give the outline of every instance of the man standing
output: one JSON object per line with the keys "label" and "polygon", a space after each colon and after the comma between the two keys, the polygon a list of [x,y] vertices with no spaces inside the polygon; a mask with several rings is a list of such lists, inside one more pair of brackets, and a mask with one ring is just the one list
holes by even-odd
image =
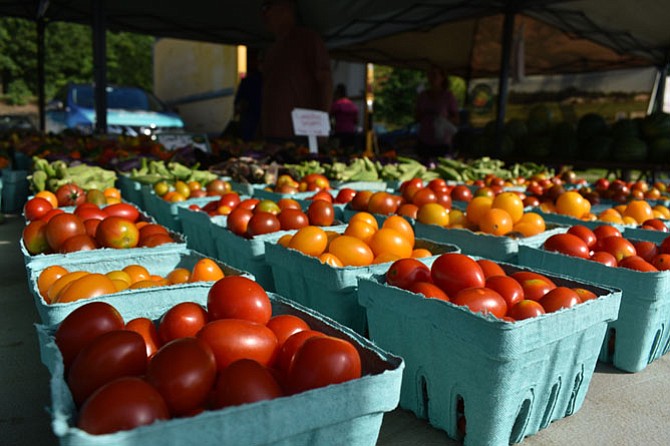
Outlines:
{"label": "man standing", "polygon": [[270,142],[283,142],[295,140],[291,116],[293,108],[314,109],[329,112],[332,99],[332,78],[329,55],[321,38],[316,32],[297,24],[296,0],[266,0],[262,7],[262,17],[267,28],[275,37],[275,41],[266,52],[263,63],[263,94],[261,128],[263,136]]}

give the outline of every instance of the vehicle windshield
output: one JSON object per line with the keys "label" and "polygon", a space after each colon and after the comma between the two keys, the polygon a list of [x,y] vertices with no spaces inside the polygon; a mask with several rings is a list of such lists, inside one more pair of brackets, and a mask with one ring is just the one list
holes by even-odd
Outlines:
{"label": "vehicle windshield", "polygon": [[[165,106],[153,95],[139,88],[131,87],[107,87],[107,96],[108,108],[113,109],[138,110],[162,112],[166,111]],[[73,103],[81,107],[94,108],[94,90],[93,86],[86,85],[84,86],[75,86],[72,91]]]}

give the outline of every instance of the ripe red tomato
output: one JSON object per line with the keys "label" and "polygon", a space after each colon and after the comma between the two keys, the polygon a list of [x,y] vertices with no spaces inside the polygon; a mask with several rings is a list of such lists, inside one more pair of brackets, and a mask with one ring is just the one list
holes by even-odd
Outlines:
{"label": "ripe red tomato", "polygon": [[356,190],[349,188],[343,188],[338,191],[338,193],[336,197],[335,196],[334,202],[340,204],[344,204],[348,203],[353,199],[356,194]]}
{"label": "ripe red tomato", "polygon": [[395,261],[386,273],[386,282],[390,285],[405,289],[408,289],[410,285],[416,282],[431,282],[431,273],[429,267],[417,259],[413,258],[404,258]]}
{"label": "ripe red tomato", "polygon": [[515,320],[522,320],[539,316],[546,313],[546,312],[540,303],[533,300],[525,299],[512,306],[508,311],[507,316]]}
{"label": "ripe red tomato", "polygon": [[544,243],[544,250],[552,252],[558,252],[563,254],[580,258],[587,259],[590,257],[590,250],[586,242],[581,238],[573,234],[567,233],[563,233],[559,234],[555,234],[546,239]]}
{"label": "ripe red tomato", "polygon": [[506,274],[502,267],[496,262],[486,259],[478,259],[477,262],[480,266],[484,272],[485,278],[487,278],[498,275],[502,276],[506,276]]}
{"label": "ripe red tomato", "polygon": [[393,195],[385,191],[377,191],[372,194],[368,203],[368,212],[373,214],[388,215],[394,214],[396,212],[398,205],[396,200]]}
{"label": "ripe red tomato", "polygon": [[93,219],[83,220],[83,222],[86,232],[86,234],[95,239],[96,234],[98,225],[103,220]]}
{"label": "ripe red tomato", "polygon": [[78,234],[80,235],[75,235],[65,240],[61,245],[59,252],[64,253],[92,250],[97,249],[99,246],[94,238],[87,234]]}
{"label": "ripe red tomato", "polygon": [[590,259],[594,261],[598,262],[611,267],[616,267],[618,262],[614,256],[608,252],[604,251],[597,251],[592,254]]}
{"label": "ripe red tomato", "polygon": [[349,341],[329,336],[323,337],[315,336],[306,340],[297,351],[290,366],[287,377],[287,387],[290,393],[297,393],[308,390],[360,378],[361,374],[361,360],[357,350]]}
{"label": "ripe red tomato", "polygon": [[333,201],[333,197],[328,191],[324,190],[319,190],[321,191],[318,191],[312,196],[309,199],[313,201],[320,201],[318,200],[326,201],[330,203],[334,202]]}
{"label": "ripe red tomato", "polygon": [[138,246],[143,247],[153,247],[175,242],[170,235],[164,234],[154,234],[145,238],[144,240],[140,239]]}
{"label": "ripe red tomato", "polygon": [[659,246],[659,251],[662,253],[666,254],[670,254],[670,237],[666,237],[661,243]]}
{"label": "ripe red tomato", "polygon": [[62,209],[58,208],[54,208],[45,214],[41,219],[42,220],[46,222],[49,222],[54,216],[65,213],[66,212]]}
{"label": "ripe red tomato", "polygon": [[146,347],[147,358],[151,358],[158,350],[162,344],[159,338],[157,329],[154,323],[151,319],[144,317],[138,317],[126,323],[125,328],[139,334],[143,337]]}
{"label": "ripe red tomato", "polygon": [[452,199],[450,193],[446,191],[435,191],[436,197],[436,203],[442,205],[445,209],[450,210],[452,209]]}
{"label": "ripe red tomato", "polygon": [[645,272],[657,272],[658,270],[656,267],[639,256],[634,255],[623,258],[618,264],[619,267],[635,270]]}
{"label": "ripe red tomato", "polygon": [[71,363],[82,349],[98,336],[104,333],[115,330],[120,330],[124,328],[124,320],[120,313],[110,304],[103,302],[89,302],[74,310],[62,320],[55,333],[55,341],[62,355],[65,368],[68,369]]}
{"label": "ripe red tomato", "polygon": [[557,311],[563,308],[570,308],[581,303],[582,302],[578,294],[573,290],[567,287],[559,286],[546,293],[539,301],[539,302],[545,310],[548,313]]}
{"label": "ripe red tomato", "polygon": [[247,226],[247,234],[249,237],[276,232],[282,228],[279,220],[276,215],[268,212],[256,211],[249,220]]}
{"label": "ripe red tomato", "polygon": [[139,243],[139,231],[134,223],[122,217],[116,216],[109,216],[100,222],[96,231],[96,240],[101,247],[106,247],[118,249],[135,248]]}
{"label": "ripe red tomato", "polygon": [[82,188],[77,185],[73,183],[61,185],[56,191],[56,194],[58,202],[58,207],[69,206],[76,206],[84,202],[86,197],[86,193]]}
{"label": "ripe red tomato", "polygon": [[551,290],[556,288],[556,286],[553,282],[549,282],[546,280],[535,278],[537,279],[531,279],[520,280],[524,293],[525,299],[531,300],[538,301]]}
{"label": "ripe red tomato", "polygon": [[306,340],[314,336],[326,336],[325,334],[319,331],[309,329],[297,332],[287,338],[281,346],[278,351],[275,363],[277,369],[285,374],[289,372],[288,371],[295,355],[298,350]]}
{"label": "ripe red tomato", "polygon": [[[595,234],[598,242],[606,237],[613,236],[621,237],[622,235],[621,231],[617,228],[613,226],[607,225],[600,225],[593,229],[593,233]],[[598,248],[598,244],[596,243],[592,250],[602,250]]]}
{"label": "ripe red tomato", "polygon": [[236,193],[230,192],[222,194],[218,202],[218,206],[217,204],[216,208],[223,206],[226,206],[232,210],[241,202],[240,196]]}
{"label": "ripe red tomato", "polygon": [[473,312],[487,314],[491,314],[498,318],[504,317],[507,312],[507,305],[504,298],[497,292],[491,289],[484,287],[471,287],[460,290],[451,300],[455,305],[466,306]]}
{"label": "ripe red tomato", "polygon": [[219,371],[224,369],[233,362],[243,358],[252,359],[268,367],[275,359],[278,347],[277,335],[264,325],[246,320],[238,319],[218,319],[210,322],[203,327],[197,335],[197,337],[207,343],[214,353]]}
{"label": "ripe red tomato", "polygon": [[286,230],[299,229],[309,225],[309,219],[307,215],[303,211],[299,209],[288,208],[283,210],[279,213],[278,217],[280,224],[281,230]]}
{"label": "ripe red tomato", "polygon": [[623,237],[611,236],[599,240],[598,245],[602,250],[611,253],[617,260],[620,263],[623,258],[636,255],[637,254],[633,243]]}
{"label": "ripe red tomato", "polygon": [[281,348],[286,340],[292,335],[301,331],[310,330],[309,325],[301,318],[297,316],[288,314],[283,314],[272,317],[267,323],[266,326],[272,330],[277,337],[279,349]]}
{"label": "ripe red tomato", "polygon": [[520,301],[524,299],[524,290],[520,283],[516,280],[508,276],[496,275],[498,276],[492,276],[487,278],[485,284],[486,288],[492,289],[500,294],[505,300],[508,308],[510,308]]}
{"label": "ripe red tomato", "polygon": [[412,197],[411,203],[414,204],[420,208],[422,205],[430,203],[437,203],[437,196],[435,192],[431,189],[425,186],[424,188],[417,190]]}
{"label": "ripe red tomato", "polygon": [[461,201],[468,202],[473,199],[473,194],[471,190],[467,186],[463,185],[456,185],[451,192],[451,196],[452,200],[457,201]]}
{"label": "ripe red tomato", "polygon": [[598,297],[594,292],[580,287],[574,287],[576,288],[572,288],[579,296],[582,303],[588,301],[586,300],[591,300],[599,298]]}
{"label": "ripe red tomato", "polygon": [[248,227],[249,222],[254,215],[252,211],[244,208],[239,205],[227,216],[227,228],[232,232],[237,235],[242,236],[246,235]]}
{"label": "ripe red tomato", "polygon": [[246,198],[248,199],[241,200],[237,207],[235,208],[239,208],[253,211],[256,206],[260,201],[260,199],[256,198]]}
{"label": "ripe red tomato", "polygon": [[434,298],[446,301],[450,300],[448,295],[441,289],[437,286],[430,282],[426,281],[418,281],[413,283],[406,289],[414,293],[425,295],[426,298]]}
{"label": "ripe red tomato", "polygon": [[651,219],[645,220],[642,225],[642,227],[645,227],[650,229],[657,230],[663,232],[669,232],[669,228],[666,225],[663,220],[657,218],[653,218]]}
{"label": "ripe red tomato", "polygon": [[485,284],[485,278],[483,270],[476,261],[466,255],[458,253],[446,253],[439,256],[434,262],[431,267],[431,274],[432,282],[442,289],[450,298],[454,296],[462,289],[473,287],[483,287]]}
{"label": "ripe red tomato", "polygon": [[164,344],[149,362],[147,370],[147,380],[158,390],[165,400],[172,415],[177,416],[184,415],[203,407],[216,380],[217,369],[214,355],[210,347],[200,339],[193,337],[183,337]]}
{"label": "ripe red tomato", "polygon": [[171,307],[161,318],[158,327],[158,333],[160,341],[164,344],[178,338],[195,336],[209,320],[208,312],[200,305],[194,302],[182,302]]}
{"label": "ripe red tomato", "polygon": [[531,271],[517,271],[509,275],[521,283],[526,280],[531,279],[539,279],[544,281],[554,286],[556,286],[553,281],[543,274]]}
{"label": "ripe red tomato", "polygon": [[315,200],[308,206],[307,214],[310,224],[317,226],[330,226],[333,224],[335,217],[335,211],[332,203],[324,200]]}
{"label": "ripe red tomato", "polygon": [[632,243],[637,254],[638,255],[648,262],[652,262],[654,257],[659,253],[659,247],[654,243],[650,241],[637,241]]}
{"label": "ripe red tomato", "polygon": [[227,318],[246,320],[264,325],[268,323],[272,315],[272,306],[269,298],[263,287],[256,282],[243,276],[226,276],[215,283],[208,292],[207,309],[211,320]]}
{"label": "ripe red tomato", "polygon": [[583,225],[573,225],[568,229],[567,233],[574,235],[582,239],[587,245],[589,249],[593,249],[594,246],[597,240],[595,233],[589,228]]}
{"label": "ripe red tomato", "polygon": [[216,409],[276,398],[285,395],[281,387],[270,370],[257,362],[250,359],[242,359],[232,363],[220,373],[211,397],[212,408]]}
{"label": "ripe red tomato", "polygon": [[139,229],[139,235],[140,243],[148,238],[149,236],[158,234],[167,235],[169,236],[169,232],[166,227],[159,224],[154,223],[150,223],[143,226]]}
{"label": "ripe red tomato", "polygon": [[44,198],[38,197],[33,197],[25,203],[23,210],[23,214],[25,219],[29,221],[37,220],[43,217],[51,210],[53,209],[53,205],[49,201]]}
{"label": "ripe red tomato", "polygon": [[142,336],[135,332],[128,330],[116,330],[101,334],[92,340],[81,350],[72,363],[67,378],[67,382],[72,394],[74,402],[79,406],[96,390],[106,383],[125,376],[141,376],[146,372],[147,364],[146,347]]}
{"label": "ripe red tomato", "polygon": [[67,213],[63,213],[55,216],[46,224],[46,239],[52,250],[59,251],[62,243],[69,238],[76,235],[86,234],[86,230],[81,220],[75,215]]}
{"label": "ripe red tomato", "polygon": [[358,191],[350,202],[349,206],[352,210],[359,211],[367,211],[368,207],[368,203],[373,192],[368,190],[361,190],[363,191]]}
{"label": "ripe red tomato", "polygon": [[135,377],[123,377],[106,384],[96,391],[85,403],[81,408],[77,422],[77,427],[90,434],[95,435],[106,434],[124,430],[129,430],[139,426],[150,424],[158,420],[165,420],[170,418],[169,410],[163,398],[157,390],[143,379]]}
{"label": "ripe red tomato", "polygon": [[81,219],[79,220],[85,221],[91,219],[102,220],[108,216],[104,211],[99,208],[87,207],[81,208],[81,204],[73,213]]}
{"label": "ripe red tomato", "polygon": [[46,230],[47,222],[43,220],[37,220],[29,223],[22,231],[22,240],[27,251],[32,255],[45,253],[51,250],[51,248],[46,237]]}
{"label": "ripe red tomato", "polygon": [[660,271],[664,271],[670,269],[670,254],[664,253],[659,253],[652,261],[652,265]]}
{"label": "ripe red tomato", "polygon": [[131,204],[127,203],[117,203],[106,206],[102,210],[109,216],[114,216],[123,218],[134,223],[139,219],[140,213],[139,209],[135,206]]}

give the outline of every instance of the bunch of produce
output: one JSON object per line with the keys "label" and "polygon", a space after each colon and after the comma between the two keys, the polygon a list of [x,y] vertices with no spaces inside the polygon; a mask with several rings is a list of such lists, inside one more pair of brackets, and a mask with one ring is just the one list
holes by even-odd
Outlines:
{"label": "bunch of produce", "polygon": [[141,167],[132,169],[128,174],[128,178],[143,184],[152,185],[163,181],[173,185],[176,181],[189,182],[196,182],[205,185],[218,178],[217,174],[204,170],[199,170],[197,164],[192,167],[189,167],[180,163],[171,161],[167,162],[163,161],[149,160],[143,157]]}
{"label": "bunch of produce", "polygon": [[59,160],[51,162],[39,157],[33,157],[33,170],[28,179],[30,183],[30,187],[33,192],[39,192],[44,190],[48,190],[54,192],[61,186],[68,184],[75,184],[85,190],[95,189],[102,190],[115,187],[116,177],[116,173],[96,166],[92,166],[84,164],[72,165],[68,165],[65,161]]}
{"label": "bunch of produce", "polygon": [[275,163],[268,164],[251,157],[233,157],[224,162],[211,166],[210,170],[221,176],[228,177],[233,181],[241,183],[260,184],[275,184],[278,176],[279,169],[279,165]]}
{"label": "bunch of produce", "polygon": [[180,202],[194,198],[201,198],[209,196],[221,196],[232,191],[231,182],[216,178],[204,184],[195,180],[186,181],[178,180],[171,184],[168,181],[162,180],[153,185],[153,189],[157,196],[169,202]]}

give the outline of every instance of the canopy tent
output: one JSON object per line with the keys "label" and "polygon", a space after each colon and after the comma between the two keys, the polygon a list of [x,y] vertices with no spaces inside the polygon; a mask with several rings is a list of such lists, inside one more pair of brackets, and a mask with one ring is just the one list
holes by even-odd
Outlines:
{"label": "canopy tent", "polygon": [[[418,1],[396,0],[298,0],[300,21],[321,33],[334,57],[371,62],[420,67],[432,62],[442,64],[452,73],[471,78],[499,73],[501,81],[500,97],[504,96],[514,33],[523,25],[525,70],[528,74],[577,72],[640,66],[655,66],[665,70],[670,59],[670,33],[666,30],[670,19],[670,3],[666,0],[481,0],[430,0]],[[260,16],[261,0],[231,1],[192,0],[188,3],[172,0],[157,2],[145,0],[0,0],[0,15],[37,20],[40,27],[52,20],[94,24],[94,56],[104,72],[104,33],[100,29],[135,32],[160,37],[170,37],[219,43],[263,46],[271,40],[263,28]],[[104,73],[97,73],[96,82],[104,85]],[[98,104],[100,110],[105,110],[104,104]],[[105,91],[101,85],[101,100]]]}

